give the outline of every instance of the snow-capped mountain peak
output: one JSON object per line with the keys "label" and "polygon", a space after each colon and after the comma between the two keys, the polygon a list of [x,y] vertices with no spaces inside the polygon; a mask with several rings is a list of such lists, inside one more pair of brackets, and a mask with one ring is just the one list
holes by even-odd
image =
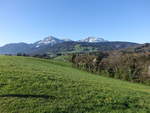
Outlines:
{"label": "snow-capped mountain peak", "polygon": [[104,38],[98,37],[88,37],[82,40],[78,40],[81,42],[89,42],[93,43],[100,42],[107,42],[107,40],[102,39]]}
{"label": "snow-capped mountain peak", "polygon": [[35,43],[37,48],[43,45],[51,45],[51,46],[58,43],[64,42],[64,41],[52,36],[47,36],[49,37],[46,37],[42,40],[39,41]]}
{"label": "snow-capped mountain peak", "polygon": [[46,44],[44,45],[50,44],[54,44],[61,41],[61,40],[55,37],[51,36],[45,38],[44,39],[39,41],[38,44]]}
{"label": "snow-capped mountain peak", "polygon": [[[39,42],[34,43],[34,47],[37,48],[38,48],[42,46],[48,45],[52,46],[56,44],[64,42],[69,42],[73,40],[69,39],[66,39],[68,38],[62,39],[60,39],[53,36],[47,36],[49,37],[45,37],[43,40],[37,41]],[[79,42],[83,42],[96,43],[101,42],[105,42],[107,41],[100,37],[88,37],[82,40],[77,41]]]}

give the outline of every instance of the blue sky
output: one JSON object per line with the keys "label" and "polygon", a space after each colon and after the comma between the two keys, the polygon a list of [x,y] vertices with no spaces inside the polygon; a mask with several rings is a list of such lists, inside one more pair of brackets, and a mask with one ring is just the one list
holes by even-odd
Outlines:
{"label": "blue sky", "polygon": [[70,38],[76,40],[90,36],[96,36],[103,37],[107,40],[128,41],[143,43],[144,42],[150,42],[150,0],[0,0],[0,45],[3,45],[7,43],[14,42],[34,42],[43,38],[47,36],[52,35],[59,38]]}

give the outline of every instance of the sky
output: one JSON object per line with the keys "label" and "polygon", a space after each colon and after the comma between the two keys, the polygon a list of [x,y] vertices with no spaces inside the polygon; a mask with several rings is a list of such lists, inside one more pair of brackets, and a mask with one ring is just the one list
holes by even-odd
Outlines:
{"label": "sky", "polygon": [[20,42],[24,42],[31,43],[43,39],[43,38],[51,35],[60,38],[69,38],[73,40],[77,40],[85,38],[89,36],[102,37],[107,40],[114,41],[128,41],[132,42],[145,43],[150,42],[150,0],[0,0],[0,46],[9,43]]}

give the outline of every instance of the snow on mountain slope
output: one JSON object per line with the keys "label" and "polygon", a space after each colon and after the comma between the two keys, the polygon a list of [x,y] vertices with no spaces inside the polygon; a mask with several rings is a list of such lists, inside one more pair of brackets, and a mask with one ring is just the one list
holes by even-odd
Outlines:
{"label": "snow on mountain slope", "polygon": [[35,43],[34,44],[36,48],[41,47],[39,46],[49,45],[53,46],[55,44],[64,42],[69,41],[73,41],[69,39],[59,39],[55,37],[51,36],[49,36],[45,38],[44,39],[39,41]]}
{"label": "snow on mountain slope", "polygon": [[82,40],[79,40],[79,42],[89,42],[93,43],[100,42],[107,42],[109,41],[102,39],[104,38],[98,37],[88,37]]}
{"label": "snow on mountain slope", "polygon": [[36,48],[37,46],[37,48],[41,46],[48,45],[54,46],[52,45],[59,43],[64,42],[64,41],[52,36],[49,36],[45,38],[44,39],[39,41],[35,43],[34,44]]}

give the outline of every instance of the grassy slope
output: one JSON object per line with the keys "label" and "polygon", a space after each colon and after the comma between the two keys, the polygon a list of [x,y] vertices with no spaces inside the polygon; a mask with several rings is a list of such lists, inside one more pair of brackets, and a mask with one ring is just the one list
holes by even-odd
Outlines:
{"label": "grassy slope", "polygon": [[134,84],[122,81],[109,78],[102,77],[91,74],[75,69],[74,69],[63,63],[59,62],[40,59],[19,57],[0,56],[0,113],[61,113],[81,113],[83,112],[98,113],[96,112],[103,113],[149,113],[150,109],[150,87],[138,84]]}

